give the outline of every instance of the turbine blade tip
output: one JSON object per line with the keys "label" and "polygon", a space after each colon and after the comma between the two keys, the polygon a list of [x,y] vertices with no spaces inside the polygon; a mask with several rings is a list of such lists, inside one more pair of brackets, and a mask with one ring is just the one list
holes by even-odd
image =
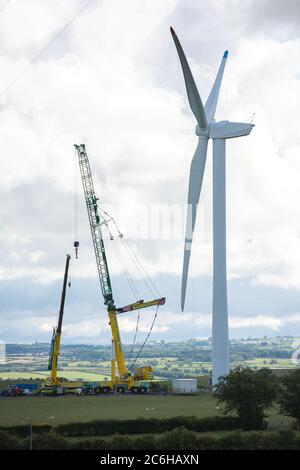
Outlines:
{"label": "turbine blade tip", "polygon": [[224,53],[223,58],[227,58],[228,56],[228,51],[227,49]]}
{"label": "turbine blade tip", "polygon": [[172,26],[170,26],[170,31],[173,36],[176,35],[176,34]]}

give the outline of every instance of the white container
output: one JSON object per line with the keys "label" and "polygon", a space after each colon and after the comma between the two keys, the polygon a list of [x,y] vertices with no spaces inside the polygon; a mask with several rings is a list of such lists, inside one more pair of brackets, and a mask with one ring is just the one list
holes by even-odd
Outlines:
{"label": "white container", "polygon": [[184,394],[193,394],[197,392],[197,379],[173,379],[172,385],[173,391],[173,393]]}

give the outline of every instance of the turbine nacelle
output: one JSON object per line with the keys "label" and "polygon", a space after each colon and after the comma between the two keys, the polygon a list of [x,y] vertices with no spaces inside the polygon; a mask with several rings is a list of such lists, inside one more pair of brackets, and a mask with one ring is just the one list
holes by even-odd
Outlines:
{"label": "turbine nacelle", "polygon": [[250,123],[232,122],[225,120],[224,121],[214,122],[216,121],[210,123],[207,128],[200,128],[198,124],[196,125],[195,132],[198,137],[213,138],[211,139],[223,138],[227,139],[245,136],[250,134],[254,125]]}
{"label": "turbine nacelle", "polygon": [[218,122],[214,122],[210,123],[209,130],[209,137],[213,139],[223,138],[226,139],[234,138],[249,135],[253,128],[255,124],[247,123],[236,122],[224,121],[220,121]]}

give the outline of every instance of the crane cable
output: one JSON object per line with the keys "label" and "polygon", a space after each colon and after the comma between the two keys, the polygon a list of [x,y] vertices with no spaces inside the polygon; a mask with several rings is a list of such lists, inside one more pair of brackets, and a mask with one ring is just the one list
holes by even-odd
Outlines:
{"label": "crane cable", "polygon": [[114,238],[110,231],[108,226],[108,222],[112,222],[117,230],[118,235],[122,242],[124,249],[128,254],[135,267],[151,293],[155,298],[157,294],[159,298],[161,296],[159,292],[155,285],[152,281],[147,272],[141,263],[139,259],[130,246],[128,241],[121,232],[113,217],[101,208],[99,206],[99,212],[101,212],[104,216],[108,217],[107,224],[106,223],[110,236],[111,241]]}
{"label": "crane cable", "polygon": [[[113,222],[120,238],[123,246],[127,252],[133,263],[141,275],[143,280],[154,297],[157,295],[161,298],[161,295],[137,256],[131,248],[127,239],[124,239],[123,235],[120,231],[113,217],[102,209],[98,209]],[[129,370],[133,368],[145,345],[149,338],[152,331],[158,314],[158,310],[159,306],[157,304],[156,312],[153,318],[151,326],[149,331],[136,356],[134,360],[129,368]],[[132,286],[136,289],[137,294],[138,292],[134,283],[133,279],[131,277],[117,245],[113,244],[116,253],[120,261],[123,265],[123,270],[128,282],[130,278]],[[132,356],[137,337],[140,319],[140,310],[138,310],[138,314],[137,319],[134,337],[130,352],[128,361],[130,361]],[[111,240],[115,240],[109,228],[108,223],[106,224]]]}
{"label": "crane cable", "polygon": [[[124,260],[117,245],[118,244],[112,243],[113,248],[116,255],[120,263],[123,270],[123,272],[128,283],[136,300],[139,300],[140,296],[140,295],[136,286],[132,278]],[[107,222],[105,225],[108,231],[110,238],[112,242],[114,241],[114,238],[110,231],[108,224]]]}
{"label": "crane cable", "polygon": [[[128,240],[121,237],[122,243],[145,282],[153,296],[162,297],[161,296],[158,290],[145,269],[141,263],[139,259],[129,244]],[[134,366],[138,358],[143,350],[145,345],[149,338],[154,326],[158,313],[158,306],[157,306],[155,315],[154,315],[152,323],[149,331],[143,343],[134,360],[129,368],[130,371]],[[140,316],[140,309],[138,312],[135,333],[128,360],[130,361],[132,356],[137,336],[139,326]],[[113,218],[113,221],[119,233],[120,232],[116,223]]]}
{"label": "crane cable", "polygon": [[[124,247],[132,261],[135,266],[139,272],[142,278],[150,291],[152,295],[161,297],[161,295],[150,277],[146,270],[133,250],[130,245],[127,239],[123,237],[123,236],[118,227],[118,226],[115,221],[111,216],[109,216],[114,224]],[[103,211],[107,216],[108,214]]]}
{"label": "crane cable", "polygon": [[78,178],[77,163],[78,165],[77,159],[76,148],[74,147],[74,197],[74,240],[78,240]]}
{"label": "crane cable", "polygon": [[[145,269],[129,244],[128,240],[123,238],[123,235],[120,231],[113,217],[112,217],[105,211],[102,208],[98,207],[99,211],[103,214],[108,217],[108,219],[105,224],[111,241],[114,242],[114,237],[109,228],[108,222],[112,221],[116,229],[124,247],[136,268],[153,296],[161,296],[158,290]],[[137,288],[128,269],[117,244],[112,243],[113,249],[116,257],[121,265],[124,275],[133,294],[138,301],[141,297]],[[75,196],[74,200],[75,210],[75,218],[74,222],[75,230],[75,240],[77,240],[78,232],[78,196],[76,164],[76,150],[75,152],[75,171],[74,175],[75,187]],[[154,326],[158,313],[159,306],[157,304],[155,313],[148,333],[129,369],[130,371],[134,366],[144,348],[145,345],[149,338]],[[136,341],[140,319],[140,311],[139,309],[137,319],[134,337],[130,352],[129,361],[131,360],[132,355]]]}
{"label": "crane cable", "polygon": [[151,280],[145,269],[143,267],[136,255],[130,246],[128,240],[126,239],[122,239],[122,242],[124,247],[128,253],[131,258],[137,269],[140,273],[145,283],[149,289],[152,295],[155,297],[158,295],[160,297],[159,291]]}
{"label": "crane cable", "polygon": [[[113,243],[113,246],[114,252],[118,260],[122,267],[123,271],[124,274],[131,289],[133,293],[133,294],[139,296],[136,298],[140,298],[140,296],[133,280],[130,274],[122,257],[119,249],[117,246],[117,244]],[[140,317],[140,310],[139,308],[138,313],[137,320],[134,337],[133,341],[129,355],[128,361],[131,361],[131,359],[137,336]],[[104,223],[108,231],[110,240],[113,242],[114,238],[109,228],[108,223]],[[104,211],[100,209],[104,214],[109,215]],[[119,235],[121,235],[121,233],[118,229]]]}
{"label": "crane cable", "polygon": [[157,304],[156,309],[156,311],[151,325],[148,333],[137,354],[134,360],[128,369],[131,370],[132,370],[138,359],[145,345],[149,338],[152,331],[158,314],[158,310],[159,306]]}
{"label": "crane cable", "polygon": [[137,336],[139,324],[140,318],[140,310],[139,308],[138,313],[136,325],[134,337],[131,347],[131,349],[129,355],[128,361],[130,362],[131,360],[134,348]]}

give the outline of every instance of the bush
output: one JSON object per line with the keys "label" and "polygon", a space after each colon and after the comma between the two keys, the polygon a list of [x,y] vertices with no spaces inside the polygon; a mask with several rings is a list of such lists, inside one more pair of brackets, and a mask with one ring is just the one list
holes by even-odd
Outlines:
{"label": "bush", "polygon": [[287,376],[282,379],[280,389],[279,387],[278,401],[280,408],[281,413],[287,416],[294,417],[297,421],[298,429],[300,426],[300,368],[290,372]]}
{"label": "bush", "polygon": [[184,426],[173,430],[164,434],[163,436],[159,437],[157,442],[158,446],[157,448],[163,450],[196,450],[198,447],[198,443],[196,435],[191,431],[187,430]]}
{"label": "bush", "polygon": [[216,443],[216,448],[222,450],[237,450],[243,448],[243,441],[241,432],[234,432],[224,436],[223,436],[216,440],[215,445]]}
{"label": "bush", "polygon": [[297,449],[297,445],[298,445],[295,432],[287,430],[282,430],[278,432],[276,440],[276,444],[277,444],[276,448],[284,450],[290,450]]}
{"label": "bush", "polygon": [[[179,427],[155,437],[151,435],[146,435],[138,437],[134,437],[129,435],[116,435],[111,439],[107,440],[101,439],[87,439],[63,438],[53,432],[34,436],[33,441],[33,449],[38,450],[152,450],[239,450],[281,450],[300,449],[300,438],[292,431],[244,433],[240,431],[236,432],[232,432],[224,436],[208,436],[188,430],[184,427]],[[20,439],[16,436],[6,433],[0,432],[0,450],[6,450],[29,449],[29,439]]]}
{"label": "bush", "polygon": [[204,436],[199,436],[197,440],[197,450],[215,450],[216,448],[216,440],[214,437]]}
{"label": "bush", "polygon": [[70,449],[70,441],[52,432],[48,433],[45,433],[37,435],[33,435],[33,450],[59,450]]}
{"label": "bush", "polygon": [[68,442],[71,442],[70,447],[73,450],[107,450],[107,443],[105,440],[101,439],[86,439],[82,440],[76,439],[68,439]]}
{"label": "bush", "polygon": [[116,435],[111,441],[107,442],[107,449],[110,450],[134,450],[136,449],[135,442],[136,440],[131,438],[128,436],[120,435]]}
{"label": "bush", "polygon": [[0,431],[0,449],[3,450],[15,450],[22,449],[22,443],[21,443],[19,438],[11,433]]}
{"label": "bush", "polygon": [[273,449],[274,441],[274,436],[273,438],[271,434],[262,435],[261,433],[252,433],[246,436],[243,436],[243,449],[252,450],[269,450]]}
{"label": "bush", "polygon": [[135,439],[134,444],[135,445],[134,449],[137,450],[155,450],[157,449],[157,445],[156,440],[152,435],[145,435],[147,436],[142,436],[138,438]]}

